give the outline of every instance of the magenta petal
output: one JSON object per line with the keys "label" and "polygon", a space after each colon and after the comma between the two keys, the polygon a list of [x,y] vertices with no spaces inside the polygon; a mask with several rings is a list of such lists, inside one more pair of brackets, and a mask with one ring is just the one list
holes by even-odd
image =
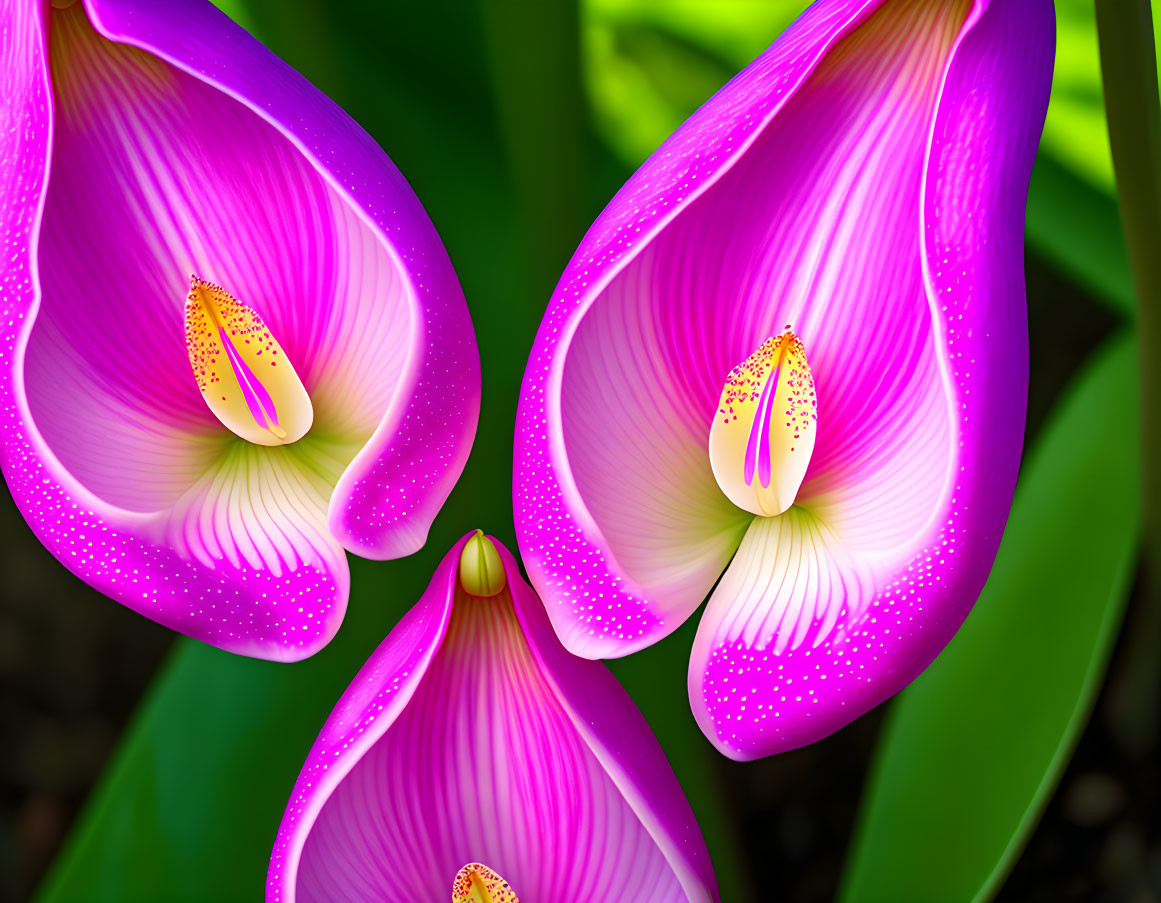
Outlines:
{"label": "magenta petal", "polygon": [[662,753],[639,712],[603,665],[570,656],[560,645],[532,589],[521,580],[515,560],[500,546],[510,588],[490,600],[468,596],[458,587],[457,568],[465,536],[442,561],[425,596],[369,659],[324,726],[296,784],[273,850],[266,896],[271,903],[443,898],[455,873],[465,862],[480,861],[499,872],[524,899],[606,901],[709,901],[717,898],[713,874],[696,822]]}
{"label": "magenta petal", "polygon": [[[1022,273],[1022,206],[1051,76],[1052,12],[1048,3],[929,3],[922,0],[815,3],[779,41],[706,104],[634,175],[590,230],[554,294],[526,372],[518,426],[515,499],[518,533],[526,563],[565,644],[581,654],[620,655],[663,636],[694,608],[724,570],[699,630],[690,671],[691,702],[704,730],[722,750],[741,759],[763,755],[823,737],[903,686],[936,655],[969,610],[988,572],[1009,505],[1022,439],[1027,360]],[[794,510],[737,529],[712,501],[716,485],[706,463],[709,427],[727,372],[788,323],[804,341],[818,394],[818,441]],[[825,692],[787,692],[786,677],[826,679]]]}
{"label": "magenta petal", "polygon": [[[690,668],[690,699],[702,728],[725,754],[745,760],[800,746],[826,736],[909,684],[942,649],[967,615],[989,573],[1007,514],[1019,464],[1027,381],[1027,347],[1022,248],[1024,199],[1047,100],[1052,58],[1052,16],[1049,4],[1015,4],[993,0],[972,11],[948,65],[925,164],[923,207],[924,260],[930,298],[937,299],[935,329],[957,420],[953,478],[924,527],[909,538],[906,560],[892,552],[885,568],[851,539],[834,555],[823,542],[811,543],[802,556],[819,563],[794,570],[799,583],[821,573],[811,597],[821,622],[829,604],[840,613],[836,629],[787,652],[777,653],[777,642],[748,643],[738,616],[750,595],[744,588],[728,603],[715,594],[699,629]],[[850,516],[836,511],[836,530],[846,525],[861,538],[872,534],[876,516],[853,504]],[[741,581],[771,599],[760,587],[776,580],[777,557],[768,554],[763,574]],[[892,537],[898,522],[883,496],[880,533]],[[722,583],[733,583],[735,566],[748,567],[745,543]],[[910,486],[901,480],[896,498]]]}
{"label": "magenta petal", "polygon": [[[443,245],[410,187],[372,139],[324,95],[206,2],[187,0],[160,5],[140,0],[94,0],[94,17],[108,36],[147,49],[244,103],[284,133],[314,167],[350,200],[357,214],[371,222],[388,246],[414,296],[413,325],[407,348],[407,360],[389,407],[366,446],[340,479],[331,503],[330,523],[344,547],[367,557],[386,558],[409,554],[422,546],[432,520],[458,478],[470,448],[478,416],[480,388],[478,353],[462,292]],[[365,352],[372,356],[390,352],[380,347]],[[361,321],[353,320],[352,331],[357,336]]]}
{"label": "magenta petal", "polygon": [[[824,51],[874,3],[817,2],[786,36],[695,114],[632,177],[589,230],[558,283],[527,365],[518,414],[515,456],[515,514],[522,558],[566,647],[588,657],[616,657],[649,645],[674,630],[700,604],[736,548],[746,522],[717,489],[706,456],[709,422],[726,373],[760,344],[730,333],[735,321],[717,305],[712,273],[699,280],[702,249],[690,248],[668,272],[651,266],[650,248],[671,224],[735,165]],[[657,307],[634,308],[634,298],[657,298]],[[672,297],[665,281],[690,285]],[[571,354],[579,333],[586,350]]]}
{"label": "magenta petal", "polygon": [[[346,548],[374,558],[414,552],[464,465],[480,404],[478,358],[463,295],[438,237],[413,193],[376,144],[336,106],[208,3],[185,0],[162,4],[94,0],[64,11],[5,12],[5,25],[27,48],[9,69],[25,79],[5,101],[37,121],[4,154],[21,166],[25,188],[5,195],[3,215],[13,232],[3,270],[12,325],[4,336],[4,473],[19,507],[49,550],[87,582],[163,624],[232,651],[274,659],[300,659],[324,645],[340,625],[347,598]],[[315,405],[315,429],[297,444],[259,452],[225,432],[198,396],[182,337],[182,303],[191,272],[222,282],[261,313],[294,364]],[[44,159],[53,132],[51,175]]]}

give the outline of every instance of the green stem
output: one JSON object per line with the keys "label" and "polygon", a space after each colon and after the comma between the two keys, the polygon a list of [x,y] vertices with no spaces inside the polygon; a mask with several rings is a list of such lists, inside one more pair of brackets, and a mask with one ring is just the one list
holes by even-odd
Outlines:
{"label": "green stem", "polygon": [[1148,746],[1156,734],[1153,720],[1161,668],[1156,651],[1156,638],[1161,636],[1161,252],[1161,105],[1158,94],[1158,72],[1150,0],[1095,0],[1102,79],[1121,218],[1136,295],[1141,390],[1142,518],[1141,603],[1134,616],[1138,630],[1132,631],[1130,647],[1125,650],[1126,667],[1134,662],[1149,673],[1130,683],[1146,690],[1135,701],[1122,699],[1122,710],[1114,720],[1150,735],[1139,740]]}
{"label": "green stem", "polygon": [[1146,549],[1151,572],[1161,577],[1161,480],[1158,468],[1161,463],[1161,252],[1161,114],[1151,12],[1149,0],[1096,0],[1102,74],[1108,122],[1122,221],[1136,293],[1142,391],[1143,503]]}

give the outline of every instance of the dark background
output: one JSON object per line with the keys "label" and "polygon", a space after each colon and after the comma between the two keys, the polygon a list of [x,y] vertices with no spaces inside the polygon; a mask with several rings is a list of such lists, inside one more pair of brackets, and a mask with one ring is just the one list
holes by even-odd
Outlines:
{"label": "dark background", "polygon": [[[336,100],[379,140],[415,187],[446,242],[472,308],[484,364],[485,395],[480,431],[468,468],[424,551],[402,563],[353,562],[352,612],[333,646],[304,667],[241,662],[191,643],[107,600],[68,574],[36,541],[7,497],[0,506],[0,902],[30,899],[159,672],[171,683],[209,662],[206,694],[177,722],[166,722],[164,693],[141,719],[155,730],[217,730],[233,718],[254,720],[254,731],[221,734],[284,746],[266,787],[236,804],[257,849],[269,848],[281,810],[255,815],[244,810],[285,799],[310,739],[358,664],[420,592],[433,565],[456,535],[477,524],[510,542],[510,440],[525,355],[556,279],[589,223],[631,172],[648,131],[616,133],[615,105],[600,96],[596,60],[628,59],[650,76],[663,108],[655,119],[680,121],[736,70],[740,63],[659,20],[621,23],[562,0],[539,4],[452,0],[438,4],[319,3],[256,0],[228,4],[229,11]],[[612,665],[650,718],[687,789],[711,846],[726,900],[766,900],[773,880],[780,900],[811,901],[834,898],[884,709],[876,710],[822,743],[759,762],[738,764],[711,753],[688,714],[683,670],[695,620],[657,647]],[[1089,725],[1041,821],[998,897],[1005,901],[1161,901],[1161,842],[1156,667],[1158,644],[1141,593],[1134,593]],[[1031,446],[1058,398],[1103,340],[1127,320],[1040,239],[1026,261],[1032,353],[1028,437]],[[1037,172],[1051,174],[1051,196],[1039,204],[1089,205],[1116,246],[1115,208],[1106,187],[1049,158]],[[255,698],[270,700],[270,714],[231,708],[235,688],[247,681],[271,681]],[[615,41],[604,57],[586,50],[582,38],[594,15]],[[257,900],[261,887],[247,882],[203,898]],[[54,898],[66,900],[96,872],[91,866]],[[124,759],[139,763],[158,750],[139,742]],[[127,858],[147,875],[151,853],[144,847]],[[195,843],[201,828],[169,813]],[[773,28],[769,11],[754,14],[755,28]],[[262,875],[239,854],[238,875]],[[751,4],[727,4],[731,16],[746,16]],[[286,691],[276,669],[297,669]],[[87,838],[85,857],[95,859],[100,841]],[[127,794],[129,769],[111,780]],[[202,899],[187,886],[172,899]],[[762,46],[778,32],[752,37]]]}

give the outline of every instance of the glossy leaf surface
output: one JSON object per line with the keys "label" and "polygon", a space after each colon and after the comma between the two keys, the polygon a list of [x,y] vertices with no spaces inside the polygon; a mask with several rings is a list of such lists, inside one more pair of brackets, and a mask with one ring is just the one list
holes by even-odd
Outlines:
{"label": "glossy leaf surface", "polygon": [[1078,376],[1027,460],[993,574],[968,620],[935,663],[894,703],[871,771],[842,896],[845,901],[987,900],[998,888],[1051,795],[1087,717],[1116,637],[1132,575],[1139,526],[1136,364],[1133,337],[1123,335],[1098,352],[1090,368]]}

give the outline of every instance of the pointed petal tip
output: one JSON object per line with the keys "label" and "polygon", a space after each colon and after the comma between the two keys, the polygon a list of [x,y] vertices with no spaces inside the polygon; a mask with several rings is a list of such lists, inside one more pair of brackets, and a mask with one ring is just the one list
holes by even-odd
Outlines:
{"label": "pointed petal tip", "polygon": [[416,516],[394,524],[390,530],[382,530],[376,526],[368,531],[357,519],[351,517],[350,499],[340,499],[337,491],[332,497],[327,519],[330,531],[346,551],[365,559],[378,561],[399,559],[418,553],[426,544],[435,513],[429,518],[422,520]]}
{"label": "pointed petal tip", "polygon": [[[623,658],[650,647],[676,629],[677,625],[669,629],[662,627],[655,631],[646,632],[637,637],[627,638],[594,630],[573,630],[567,633],[558,634],[561,643],[572,655],[589,660],[613,660]],[[554,622],[554,627],[569,627],[568,621],[558,625]]]}
{"label": "pointed petal tip", "polygon": [[788,717],[773,730],[747,716],[746,705],[752,710],[763,703],[751,697],[746,703],[728,707],[710,701],[703,683],[704,674],[691,666],[688,677],[688,697],[694,719],[702,733],[719,754],[735,762],[750,762],[798,749],[823,740],[863,713],[852,713],[851,717],[838,723],[800,719],[795,723]]}

